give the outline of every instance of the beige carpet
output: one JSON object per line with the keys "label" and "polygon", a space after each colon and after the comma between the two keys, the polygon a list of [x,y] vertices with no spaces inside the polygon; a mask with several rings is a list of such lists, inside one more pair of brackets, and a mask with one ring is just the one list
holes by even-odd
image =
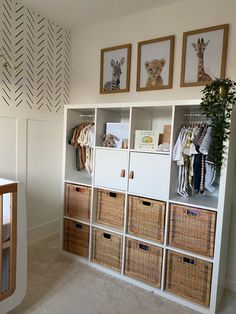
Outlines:
{"label": "beige carpet", "polygon": [[[170,314],[192,314],[196,312],[160,297],[119,280],[113,278],[78,262],[71,256],[65,256],[59,249],[59,236],[51,236],[53,237],[36,242],[30,246],[28,257],[28,289],[27,294],[22,304],[15,309],[11,314],[24,314],[28,313],[43,314]],[[224,300],[223,309],[220,313],[229,314],[236,314],[236,294],[227,293]]]}

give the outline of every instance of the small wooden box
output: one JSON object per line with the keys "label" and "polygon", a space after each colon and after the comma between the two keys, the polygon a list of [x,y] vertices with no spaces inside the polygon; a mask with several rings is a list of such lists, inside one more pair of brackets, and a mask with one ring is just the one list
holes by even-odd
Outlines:
{"label": "small wooden box", "polygon": [[120,272],[121,271],[122,261],[122,236],[106,231],[100,229],[94,228],[93,231],[93,261]]}
{"label": "small wooden box", "polygon": [[163,244],[164,238],[165,216],[165,202],[161,201],[158,201],[141,197],[135,196],[129,196],[128,219],[128,232],[137,236],[159,242]]}
{"label": "small wooden box", "polygon": [[89,252],[89,235],[90,227],[87,225],[80,223],[68,219],[64,219],[64,250],[79,255],[83,257],[88,258]]}
{"label": "small wooden box", "polygon": [[171,129],[171,125],[164,125],[163,133],[160,134],[159,139],[159,144],[165,144],[163,143],[168,144],[166,143],[170,144]]}
{"label": "small wooden box", "polygon": [[209,308],[210,300],[211,285],[212,275],[212,263],[201,260],[196,258],[171,251],[168,251],[167,256],[167,262],[166,285],[166,290],[177,295],[202,305]]}
{"label": "small wooden box", "polygon": [[77,218],[83,220],[89,220],[90,216],[91,192],[91,188],[83,186],[71,184],[67,183],[65,187],[65,215],[71,217]]}
{"label": "small wooden box", "polygon": [[106,191],[108,190],[99,189],[98,192],[97,204],[96,221],[99,223],[117,228],[123,228],[124,224],[124,214],[125,198],[125,194],[116,192]]}
{"label": "small wooden box", "polygon": [[213,257],[214,255],[215,232],[216,224],[216,212],[203,209],[190,207],[177,204],[171,204],[170,209],[170,217],[169,240],[169,245],[177,247],[200,254],[207,256]]}
{"label": "small wooden box", "polygon": [[148,244],[144,242],[140,242],[132,239],[126,239],[126,251],[125,274],[131,277],[136,278],[159,288],[161,287],[162,262],[162,249],[158,247]]}
{"label": "small wooden box", "polygon": [[163,143],[170,143],[171,127],[171,125],[164,125],[163,141]]}

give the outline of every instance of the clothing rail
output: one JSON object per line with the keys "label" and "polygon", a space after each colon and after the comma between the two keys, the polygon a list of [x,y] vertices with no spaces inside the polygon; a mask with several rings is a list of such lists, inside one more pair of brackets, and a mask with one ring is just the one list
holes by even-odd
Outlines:
{"label": "clothing rail", "polygon": [[184,113],[184,117],[185,117],[188,123],[208,123],[210,122],[204,114],[197,112],[192,112],[190,113]]}
{"label": "clothing rail", "polygon": [[[15,290],[16,286],[16,258],[17,236],[17,191],[18,185],[7,180],[0,179],[0,301],[4,300],[13,294]],[[9,236],[7,239],[3,238],[4,224],[4,210],[8,210],[10,219],[8,227],[9,229]],[[7,284],[5,287],[3,282],[7,280]],[[5,204],[6,200],[9,199],[9,203]],[[6,249],[7,251],[7,258],[6,255]],[[5,266],[7,262],[7,267]],[[8,198],[5,197],[9,196]]]}
{"label": "clothing rail", "polygon": [[184,116],[187,117],[204,117],[206,116],[200,113],[184,113]]}
{"label": "clothing rail", "polygon": [[80,117],[83,118],[95,118],[95,114],[81,114]]}

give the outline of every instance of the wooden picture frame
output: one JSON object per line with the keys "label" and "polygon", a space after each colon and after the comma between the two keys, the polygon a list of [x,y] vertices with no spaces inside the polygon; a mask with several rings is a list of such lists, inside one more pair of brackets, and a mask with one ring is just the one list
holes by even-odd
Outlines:
{"label": "wooden picture frame", "polygon": [[198,86],[204,86],[216,78],[224,79],[225,77],[226,64],[227,46],[228,38],[229,24],[225,24],[216,26],[200,29],[183,33],[182,55],[181,76],[180,87]]}
{"label": "wooden picture frame", "polygon": [[130,88],[130,78],[131,56],[131,44],[126,44],[107,48],[101,49],[100,68],[100,94],[109,94],[118,93],[129,92]]}
{"label": "wooden picture frame", "polygon": [[137,72],[137,76],[136,91],[146,91],[155,90],[168,89],[172,88],[173,74],[174,52],[174,45],[175,39],[174,35],[143,41],[138,43],[138,49]]}

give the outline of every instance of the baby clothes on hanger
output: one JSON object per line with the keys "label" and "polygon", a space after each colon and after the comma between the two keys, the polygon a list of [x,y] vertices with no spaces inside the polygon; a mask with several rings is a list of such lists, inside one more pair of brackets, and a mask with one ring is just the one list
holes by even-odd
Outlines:
{"label": "baby clothes on hanger", "polygon": [[82,129],[80,133],[79,138],[78,137],[77,141],[81,148],[82,155],[82,160],[83,168],[85,168],[85,170],[89,172],[88,165],[88,159],[90,158],[90,154],[89,150],[91,150],[86,146],[87,144],[87,133],[88,129],[92,126],[90,124],[86,124]]}
{"label": "baby clothes on hanger", "polygon": [[76,167],[77,171],[80,171],[84,169],[91,175],[92,173],[93,156],[94,140],[95,133],[94,128],[94,123],[92,122],[82,122],[81,124],[77,126],[72,130],[73,132],[72,137],[70,141],[70,144],[74,146],[76,149]]}
{"label": "baby clothes on hanger", "polygon": [[185,127],[183,127],[180,132],[173,150],[173,159],[175,162],[176,160],[178,165],[182,165],[184,164],[183,155],[183,151],[186,144],[186,131]]}
{"label": "baby clothes on hanger", "polygon": [[94,126],[93,124],[88,124],[90,125],[85,126],[82,131],[78,140],[78,143],[84,148],[85,152],[85,159],[84,166],[87,172],[91,174],[92,172],[93,151],[94,143],[94,137],[95,133]]}
{"label": "baby clothes on hanger", "polygon": [[90,129],[88,131],[88,137],[87,144],[90,149],[90,158],[88,162],[88,164],[89,172],[92,173],[93,167],[93,158],[94,154],[93,156],[94,151],[93,149],[95,145],[95,127],[93,124]]}
{"label": "baby clothes on hanger", "polygon": [[83,127],[83,124],[81,124],[77,126],[72,130],[73,132],[71,140],[69,142],[71,145],[75,147],[76,151],[76,167],[77,171],[80,171],[82,166],[82,162],[81,151],[80,147],[77,141],[81,131]]}
{"label": "baby clothes on hanger", "polygon": [[193,186],[194,190],[198,191],[200,190],[201,174],[201,158],[200,154],[198,154],[194,156],[193,173]]}
{"label": "baby clothes on hanger", "polygon": [[200,155],[201,157],[201,165],[200,180],[200,185],[199,192],[200,194],[204,194],[205,188],[205,166],[206,156],[202,154]]}
{"label": "baby clothes on hanger", "polygon": [[212,140],[211,137],[211,128],[207,124],[193,125],[183,126],[180,131],[175,145],[173,151],[173,160],[177,162],[178,168],[178,178],[177,193],[183,196],[190,196],[195,193],[204,194],[206,189],[210,192],[215,190],[212,186],[215,179],[215,175],[214,164],[208,162],[207,158]]}
{"label": "baby clothes on hanger", "polygon": [[212,131],[211,127],[208,127],[205,135],[203,139],[199,148],[200,153],[205,154],[203,155],[208,155],[211,143],[212,143],[212,137],[211,135]]}
{"label": "baby clothes on hanger", "polygon": [[183,126],[180,132],[175,145],[173,152],[173,158],[177,163],[179,169],[177,170],[179,171],[178,176],[178,185],[177,190],[178,194],[182,195],[183,196],[190,196],[192,193],[192,185],[193,163],[193,157],[191,151],[191,147],[193,131],[193,128]]}
{"label": "baby clothes on hanger", "polygon": [[215,180],[216,176],[216,169],[213,162],[207,161],[206,162],[205,167],[206,165],[205,178],[205,189],[210,192],[213,193],[215,191],[215,187],[212,186]]}

